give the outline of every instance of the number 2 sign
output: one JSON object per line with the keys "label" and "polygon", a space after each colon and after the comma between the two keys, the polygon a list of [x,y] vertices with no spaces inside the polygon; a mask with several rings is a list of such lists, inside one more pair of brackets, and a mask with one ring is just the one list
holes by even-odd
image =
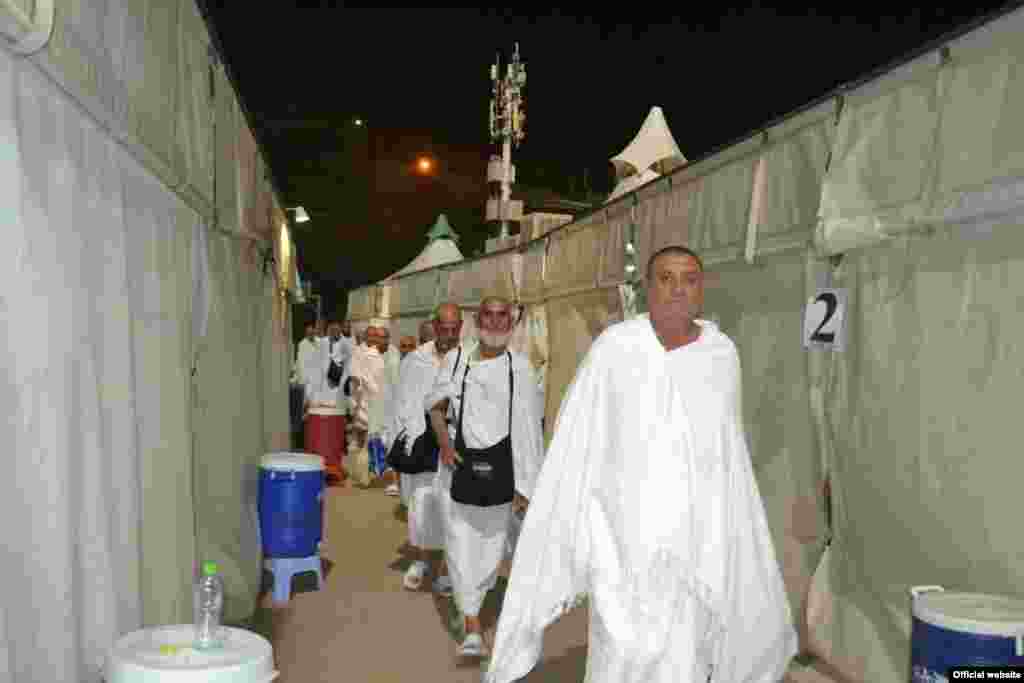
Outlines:
{"label": "number 2 sign", "polygon": [[844,327],[847,297],[847,291],[843,289],[824,288],[818,290],[813,298],[808,301],[804,314],[803,331],[803,348],[821,348],[829,350],[844,351]]}

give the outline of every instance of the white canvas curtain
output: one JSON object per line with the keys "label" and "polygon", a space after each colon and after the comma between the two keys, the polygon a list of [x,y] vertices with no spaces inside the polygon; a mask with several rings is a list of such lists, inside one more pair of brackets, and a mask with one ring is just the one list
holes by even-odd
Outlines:
{"label": "white canvas curtain", "polygon": [[192,488],[191,397],[191,369],[193,353],[193,314],[196,279],[202,284],[203,272],[193,272],[195,236],[206,231],[198,217],[132,159],[121,164],[127,235],[127,267],[132,318],[133,366],[136,388],[135,398],[142,497],[141,529],[144,623],[153,625],[189,619],[195,543]]}
{"label": "white canvas curtain", "polygon": [[217,233],[210,235],[210,316],[206,337],[197,356],[195,379],[194,444],[196,532],[198,560],[217,560],[224,577],[227,596],[225,618],[236,620],[248,617],[254,608],[261,575],[256,507],[259,461],[268,448],[267,435],[287,430],[287,403],[281,402],[282,411],[277,426],[266,425],[265,374],[274,371],[263,362],[266,345],[272,343],[272,321],[268,278],[262,274],[258,260],[251,253],[256,244],[234,236]]}
{"label": "white canvas curtain", "polygon": [[1015,398],[1024,388],[1017,357],[1024,219],[1024,144],[1019,133],[1024,101],[1020,32],[1024,26],[1024,13],[1019,12],[950,44],[946,60],[930,54],[853,94],[843,110],[824,187],[815,243],[824,254],[844,253],[835,283],[850,290],[848,351],[833,357],[823,397],[826,408],[826,446],[833,478],[835,526],[822,605],[832,619],[818,630],[817,650],[858,680],[884,680],[906,675],[910,627],[906,593],[911,585],[939,584],[955,590],[1021,596],[1018,558],[1024,549],[1012,526],[1013,484],[1021,475],[1005,444],[1014,443]]}
{"label": "white canvas curtain", "polygon": [[536,302],[542,300],[544,291],[544,267],[548,242],[545,240],[532,243],[520,257],[520,271],[519,294],[520,300],[524,302]]}
{"label": "white canvas curtain", "polygon": [[505,253],[497,256],[491,256],[462,263],[456,266],[447,267],[448,277],[446,299],[460,305],[474,307],[479,305],[481,297],[493,287],[498,287],[510,295],[514,294],[513,285],[515,278],[514,272],[517,265],[516,254]]}
{"label": "white canvas curtain", "polygon": [[45,47],[30,58],[117,139],[126,144],[151,172],[177,191],[202,215],[209,219],[213,192],[213,119],[210,99],[208,35],[197,5],[189,0],[139,0],[131,2],[88,2],[58,3],[51,37]]}
{"label": "white canvas curtain", "polygon": [[600,263],[601,241],[604,236],[605,226],[592,224],[581,228],[571,227],[554,232],[548,239],[547,252],[545,259],[544,278],[544,288],[545,296],[557,296],[594,289],[597,285]]}
{"label": "white canvas curtain", "polygon": [[607,226],[604,239],[601,246],[601,256],[599,276],[599,285],[603,287],[614,286],[625,283],[626,275],[625,271],[626,261],[626,245],[631,234],[631,226],[633,222],[633,208],[631,205],[627,211],[604,211],[604,221]]}
{"label": "white canvas curtain", "polygon": [[[152,529],[168,535],[147,537],[142,532],[166,487],[189,477],[187,444],[172,439],[183,420],[188,345],[182,341],[190,296],[189,241],[194,217],[157,183],[32,64],[0,51],[0,217],[6,242],[0,272],[7,343],[2,394],[4,440],[12,450],[0,488],[0,514],[9,521],[2,550],[0,592],[0,681],[96,681],[100,658],[116,637],[143,624],[183,618],[181,596],[191,560],[191,521],[186,498]],[[157,237],[169,244],[166,255],[151,243]],[[166,367],[152,367],[157,356]]]}
{"label": "white canvas curtain", "polygon": [[392,295],[391,309],[397,312],[408,313],[429,313],[439,302],[439,297],[447,292],[447,271],[443,269],[433,269],[402,277],[393,282],[395,289]]}
{"label": "white canvas curtain", "polygon": [[218,221],[221,229],[231,232],[239,232],[244,228],[243,210],[244,206],[240,195],[243,187],[242,144],[240,132],[244,124],[244,118],[223,66],[219,66],[214,69],[215,110],[214,115],[215,136],[214,140],[215,160],[214,175],[215,201]]}
{"label": "white canvas curtain", "polygon": [[1024,146],[1019,129],[1024,110],[1024,77],[1020,67],[1024,54],[1019,37],[1024,27],[1024,13],[1018,11],[997,24],[964,37],[950,45],[947,60],[932,52],[895,73],[852,93],[837,128],[833,159],[824,187],[817,241],[822,252],[832,254],[877,243],[906,233],[928,231],[936,224],[959,224],[976,233],[1024,217]]}
{"label": "white canvas curtain", "polygon": [[832,359],[834,367],[825,397],[835,502],[835,525],[828,579],[833,595],[833,624],[822,630],[825,654],[857,680],[892,680],[907,673],[909,637],[908,589],[914,585],[939,584],[953,590],[1022,597],[1024,544],[1018,531],[1018,485],[1024,470],[1014,453],[1019,431],[1018,398],[1024,389],[1021,365],[1019,294],[1024,284],[1024,223],[1001,225],[987,239],[965,242],[956,227],[940,228],[932,237],[905,238],[847,255],[836,275],[836,284],[850,289],[850,349]]}
{"label": "white canvas curtain", "polygon": [[751,261],[757,254],[769,254],[796,249],[801,250],[810,243],[816,223],[826,163],[829,157],[833,127],[834,106],[828,104],[819,107],[779,126],[769,132],[767,144],[755,166],[749,225],[744,249],[746,260]]}
{"label": "white canvas curtain", "polygon": [[[184,9],[143,4],[124,17],[113,5],[62,14],[53,46],[89,48],[79,66],[99,65],[95,82],[79,81],[67,51],[27,61],[0,49],[0,226],[4,237],[2,307],[7,341],[0,404],[7,417],[2,436],[12,452],[0,491],[0,512],[9,523],[0,561],[0,683],[28,681],[95,682],[105,650],[121,635],[143,626],[187,622],[191,617],[191,584],[198,559],[219,559],[227,580],[227,619],[241,619],[250,615],[261,577],[255,515],[258,462],[263,452],[286,445],[288,347],[274,333],[275,278],[263,271],[260,251],[269,245],[219,233],[212,236],[200,211],[214,198],[202,195],[212,184],[213,143],[193,149],[192,125],[212,133],[198,86],[207,76],[191,77],[191,106],[156,121],[154,107],[124,105],[116,86],[118,73],[152,73],[121,60],[146,59],[179,43],[197,60],[203,40],[180,33],[180,21],[199,19]],[[270,220],[269,193],[254,156],[256,181],[226,191],[225,207],[248,207],[249,226]],[[122,54],[115,45],[152,33],[165,18],[164,39]],[[240,128],[217,128],[224,147],[236,148]],[[221,174],[238,179],[238,160],[220,161]],[[135,123],[119,129],[109,107]],[[167,88],[168,102],[179,103],[177,88]],[[176,137],[179,146],[166,150],[161,144]]]}

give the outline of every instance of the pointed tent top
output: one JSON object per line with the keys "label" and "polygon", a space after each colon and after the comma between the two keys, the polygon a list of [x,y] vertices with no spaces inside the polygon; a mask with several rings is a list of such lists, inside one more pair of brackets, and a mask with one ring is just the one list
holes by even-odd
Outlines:
{"label": "pointed tent top", "polygon": [[427,235],[428,241],[426,246],[415,259],[400,270],[390,276],[387,280],[412,273],[463,260],[463,256],[457,245],[458,236],[448,222],[445,215],[441,214]]}
{"label": "pointed tent top", "polygon": [[683,156],[670,131],[661,108],[654,105],[647,116],[639,132],[623,151],[611,159],[617,174],[620,179],[632,174],[640,174],[649,169],[664,175],[686,164],[687,160]]}
{"label": "pointed tent top", "polygon": [[442,239],[448,239],[454,241],[458,241],[458,236],[448,222],[447,218],[444,214],[440,214],[433,227],[429,230],[427,235],[428,239],[428,244],[434,241]]}

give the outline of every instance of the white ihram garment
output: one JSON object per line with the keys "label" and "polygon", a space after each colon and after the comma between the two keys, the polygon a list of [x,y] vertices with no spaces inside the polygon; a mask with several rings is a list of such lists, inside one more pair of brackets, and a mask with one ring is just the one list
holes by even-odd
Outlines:
{"label": "white ihram garment", "polygon": [[540,657],[544,629],[585,596],[589,596],[590,626],[587,683],[774,683],[781,680],[798,643],[742,426],[739,358],[732,342],[710,322],[698,321],[702,329],[698,341],[667,353],[646,317],[612,326],[594,342],[564,399],[551,445],[523,526],[498,627],[487,683],[509,683],[527,675]]}
{"label": "white ihram garment", "polygon": [[321,351],[319,340],[314,337],[313,341],[305,337],[299,342],[295,366],[295,373],[305,389],[305,398],[310,400],[312,391],[319,390],[319,384],[321,361]]}
{"label": "white ihram garment", "polygon": [[398,380],[398,356],[389,352],[382,355],[374,347],[360,346],[353,351],[350,369],[351,376],[359,380],[359,388],[355,393],[354,402],[360,417],[360,427],[365,428],[369,435],[381,435],[386,447],[390,447],[394,422],[395,396]]}
{"label": "white ihram garment", "polygon": [[[343,390],[345,382],[348,378],[353,348],[352,340],[341,335],[337,341],[332,343],[329,337],[320,338],[314,357],[310,362],[310,367],[314,369],[306,384],[307,390],[306,395],[314,407],[319,406],[338,408],[347,411],[347,401]],[[338,363],[342,368],[342,376],[337,386],[331,387],[327,377],[332,361]]]}
{"label": "white ihram garment", "polygon": [[[433,387],[441,362],[435,351],[435,343],[431,341],[410,352],[401,362],[399,373],[399,385],[396,393],[395,422],[394,432],[396,437],[404,431],[407,455],[411,450],[413,444],[428,428],[425,418],[424,403],[427,395]],[[401,474],[401,496],[408,509],[409,545],[426,550],[443,549],[444,537],[443,520],[438,493],[434,485],[437,472]]]}
{"label": "white ihram garment", "polygon": [[[445,523],[445,548],[456,602],[463,615],[477,616],[486,594],[495,585],[500,564],[505,554],[508,529],[512,512],[512,504],[484,507],[459,504],[450,498],[451,469],[443,465],[439,469],[437,481]],[[466,403],[463,419],[463,435],[468,448],[489,448],[509,435],[509,384],[508,359],[505,354],[489,360],[470,360],[471,350],[464,351],[456,368],[457,348],[446,355],[434,386],[424,405],[430,408],[447,397],[453,427],[457,427],[463,373],[468,362],[471,367],[466,383]],[[543,460],[543,437],[541,431],[542,406],[536,381],[528,359],[512,351],[514,394],[512,421],[512,445],[516,492],[529,499]]]}
{"label": "white ihram garment", "polygon": [[[386,450],[390,448],[394,423],[394,398],[398,377],[398,364],[394,356],[388,353],[381,355],[375,347],[359,346],[353,350],[350,371],[351,376],[359,380],[358,388],[353,393],[351,423],[353,428],[367,431],[367,442],[374,436],[380,437]],[[359,446],[354,438],[348,441],[348,457],[345,465],[354,483],[366,487],[370,482],[369,457],[367,445]]]}

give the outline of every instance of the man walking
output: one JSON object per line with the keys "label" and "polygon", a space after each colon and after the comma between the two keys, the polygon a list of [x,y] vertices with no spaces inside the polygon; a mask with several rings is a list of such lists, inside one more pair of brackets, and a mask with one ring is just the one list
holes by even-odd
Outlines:
{"label": "man walking", "polygon": [[[485,655],[479,612],[487,592],[496,585],[500,563],[505,556],[507,535],[514,502],[521,507],[530,496],[543,458],[540,396],[530,363],[525,357],[507,350],[514,323],[511,298],[499,292],[485,297],[477,314],[478,344],[474,349],[457,348],[448,352],[426,403],[444,467],[437,480],[448,493],[442,500],[445,517],[445,547],[456,603],[464,618],[465,637],[457,650],[460,656],[472,657]],[[454,440],[448,428],[451,421]]]}
{"label": "man walking", "polygon": [[698,318],[703,300],[703,266],[695,252],[674,245],[652,255],[646,272],[650,314],[612,326],[595,340],[566,395],[518,544],[486,683],[510,683],[526,676],[540,658],[544,629],[584,597],[590,597],[587,680],[593,683],[774,683],[781,680],[798,643],[751,462],[742,422],[739,356],[732,341],[712,323]]}
{"label": "man walking", "polygon": [[[396,408],[396,432],[404,436],[406,448],[406,458],[400,465],[402,495],[408,509],[408,538],[416,558],[403,577],[403,585],[410,590],[418,590],[429,573],[428,552],[444,549],[444,523],[439,492],[435,484],[438,469],[439,445],[424,408],[425,398],[433,388],[446,354],[457,346],[462,328],[462,313],[458,306],[446,302],[437,307],[433,322],[436,339],[423,344],[408,355],[401,365]],[[450,578],[435,566],[435,590],[441,593],[451,593]]]}

